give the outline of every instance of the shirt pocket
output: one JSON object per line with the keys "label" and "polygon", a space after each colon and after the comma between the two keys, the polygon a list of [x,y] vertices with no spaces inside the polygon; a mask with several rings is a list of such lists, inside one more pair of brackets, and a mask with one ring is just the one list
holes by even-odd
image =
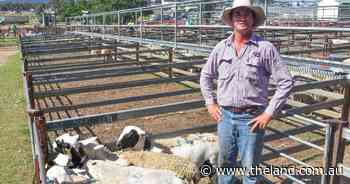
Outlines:
{"label": "shirt pocket", "polygon": [[260,79],[258,80],[265,80],[269,77],[269,73],[267,72],[264,64],[260,57],[255,56],[251,55],[253,56],[249,56],[248,58],[245,62],[245,67],[246,71],[245,71],[247,75],[254,75]]}
{"label": "shirt pocket", "polygon": [[227,80],[231,78],[235,75],[235,72],[233,68],[232,67],[232,59],[228,59],[228,60],[223,59],[220,61],[220,65],[218,69],[218,78],[219,82],[221,80]]}
{"label": "shirt pocket", "polygon": [[246,60],[245,65],[245,73],[244,77],[245,79],[251,86],[256,87],[260,86],[263,82],[264,74],[264,69],[261,62],[260,63],[259,57],[251,56]]}
{"label": "shirt pocket", "polygon": [[223,68],[221,69],[223,70],[219,71],[217,83],[218,85],[218,89],[221,90],[228,90],[233,86],[235,82],[237,74],[238,71],[228,67],[227,68]]}
{"label": "shirt pocket", "polygon": [[260,63],[259,58],[255,57],[252,57],[252,56],[248,58],[245,63],[247,72],[250,75],[258,75],[262,68],[262,64]]}
{"label": "shirt pocket", "polygon": [[248,95],[244,98],[254,99],[255,98],[259,98],[263,93],[263,80],[256,75],[248,74],[244,76],[246,77],[245,78],[244,85],[245,83],[244,90],[246,95]]}

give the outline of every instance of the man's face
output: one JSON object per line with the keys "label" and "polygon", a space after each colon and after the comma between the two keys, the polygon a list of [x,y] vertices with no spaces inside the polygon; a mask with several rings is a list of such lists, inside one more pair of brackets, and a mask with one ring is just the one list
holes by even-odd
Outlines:
{"label": "man's face", "polygon": [[253,29],[254,20],[253,13],[250,9],[243,7],[235,9],[232,13],[232,22],[234,26],[235,31],[237,31],[241,33],[241,34],[245,34],[250,33]]}

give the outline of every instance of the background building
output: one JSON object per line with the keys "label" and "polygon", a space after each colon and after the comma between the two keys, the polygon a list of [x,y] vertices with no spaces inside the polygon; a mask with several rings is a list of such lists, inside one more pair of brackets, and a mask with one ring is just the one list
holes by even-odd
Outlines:
{"label": "background building", "polygon": [[337,20],[350,20],[350,0],[322,0],[322,1],[318,3],[317,14],[317,18],[320,20],[339,21]]}

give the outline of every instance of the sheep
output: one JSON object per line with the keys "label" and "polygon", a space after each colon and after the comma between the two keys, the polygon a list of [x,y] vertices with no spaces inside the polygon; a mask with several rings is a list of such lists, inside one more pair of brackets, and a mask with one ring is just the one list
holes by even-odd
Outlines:
{"label": "sheep", "polygon": [[[185,159],[189,160],[195,164],[198,169],[204,164],[218,167],[218,155],[219,147],[217,141],[217,136],[213,134],[209,133],[203,133],[201,134],[191,134],[184,138],[180,137],[168,139],[157,140],[154,142],[170,147],[170,154],[181,157]],[[210,179],[205,177],[206,178],[201,178],[200,183],[207,183],[211,180],[214,181],[216,176],[214,172],[210,177]]]}
{"label": "sheep", "polygon": [[[79,141],[78,140],[78,136],[70,136],[69,134],[65,134],[57,138],[55,142],[56,146],[55,150],[56,150],[57,157],[53,161],[53,163],[71,168],[79,168],[83,167],[87,159],[110,160],[115,160],[118,158],[116,154],[111,153],[107,148],[97,142],[97,137],[94,137]],[[51,161],[49,165],[53,165]],[[64,155],[67,154],[69,155]]]}
{"label": "sheep", "polygon": [[87,174],[86,170],[70,169],[66,168],[68,167],[58,166],[56,165],[50,168],[49,168],[46,174],[48,181],[47,183],[56,183],[60,184],[77,183],[90,183],[92,182],[90,178]]}
{"label": "sheep", "polygon": [[60,166],[67,167],[69,162],[71,158],[68,156],[61,153],[59,153],[55,159],[53,161],[54,163]]}
{"label": "sheep", "polygon": [[64,166],[70,168],[82,168],[87,158],[80,147],[78,149],[71,147],[67,147],[68,151],[62,152],[55,152],[50,155],[48,164],[51,166],[56,164],[62,166]]}
{"label": "sheep", "polygon": [[175,137],[177,138],[167,138],[155,140],[154,142],[157,144],[163,145],[169,147],[174,147],[184,144],[193,143],[193,141],[189,140],[184,139],[186,138],[179,137]]}
{"label": "sheep", "polygon": [[128,126],[123,129],[123,130],[117,141],[118,141],[118,145],[122,147],[123,149],[126,148],[131,147],[135,149],[136,150],[142,150],[144,145],[145,139],[145,134],[147,133],[138,127],[134,126]]}
{"label": "sheep", "polygon": [[171,184],[185,184],[185,182],[177,177],[175,173],[171,171],[155,169],[143,168],[134,166],[124,167],[120,166],[113,161],[103,161],[96,160],[87,162],[87,167],[90,175],[100,183],[107,183],[105,184],[111,183],[128,184],[141,183],[164,184],[164,183]]}
{"label": "sheep", "polygon": [[134,126],[125,126],[123,130],[118,139],[113,141],[110,143],[106,144],[107,148],[108,148],[112,151],[116,151],[129,148],[136,151],[139,150],[148,150],[151,148],[151,144],[150,135],[138,127]]}
{"label": "sheep", "polygon": [[97,140],[99,138],[95,137],[92,137],[84,140],[80,140],[79,143],[83,145],[84,146],[85,146],[91,143],[94,144],[98,145],[99,144]]}
{"label": "sheep", "polygon": [[348,64],[350,64],[350,58],[343,60],[343,63]]}
{"label": "sheep", "polygon": [[159,153],[161,153],[165,151],[161,148],[157,146],[151,146],[153,147],[149,150],[152,152]]}
{"label": "sheep", "polygon": [[110,49],[102,49],[101,51],[101,55],[104,55],[104,60],[105,62],[109,62],[112,61],[112,57],[111,53],[112,55],[112,50]]}
{"label": "sheep", "polygon": [[53,149],[55,150],[60,149],[62,149],[62,146],[68,146],[64,144],[66,144],[70,145],[72,147],[76,147],[77,143],[78,145],[79,135],[73,135],[73,136],[67,133],[65,134],[64,134],[56,138],[52,145],[53,145]]}
{"label": "sheep", "polygon": [[49,181],[56,182],[60,184],[63,183],[73,183],[73,181],[67,169],[62,166],[53,166],[48,170],[46,175]]}
{"label": "sheep", "polygon": [[203,141],[195,141],[194,144],[186,144],[176,147],[171,148],[170,151],[175,155],[189,160],[193,162],[199,168],[202,166],[205,161],[209,161],[212,165],[217,166],[219,147],[217,143],[211,143]]}
{"label": "sheep", "polygon": [[195,134],[191,134],[187,136],[187,141],[191,141],[200,140],[210,142],[217,142],[218,140],[216,135],[212,133],[197,133]]}
{"label": "sheep", "polygon": [[[81,157],[81,161],[82,160],[89,158],[90,159],[107,160],[106,159],[112,160],[116,160],[117,158],[117,156],[116,155],[112,153],[103,145],[99,144],[97,140],[99,138],[95,137],[92,137],[87,139],[79,141],[77,147],[78,153],[74,154]],[[83,157],[88,157],[86,158]]]}
{"label": "sheep", "polygon": [[350,41],[349,40],[339,39],[331,39],[331,43],[335,45],[348,44]]}
{"label": "sheep", "polygon": [[199,169],[197,168],[195,164],[188,160],[177,156],[163,153],[157,153],[146,151],[128,151],[120,153],[119,158],[127,160],[130,164],[135,166],[153,169],[162,169],[169,170],[175,172],[178,177],[186,181],[196,183],[199,181],[200,177]]}
{"label": "sheep", "polygon": [[[54,154],[52,155],[56,155],[56,158],[52,162],[60,165],[67,166],[70,168],[73,168],[82,167],[85,159],[81,149],[78,143],[79,135],[73,135],[73,136],[67,133],[60,136],[56,138],[52,145],[53,145]],[[53,165],[51,161],[49,161],[49,165]],[[69,155],[64,155],[67,154]]]}
{"label": "sheep", "polygon": [[[104,48],[102,49],[101,50],[101,55],[104,55],[104,59],[106,63],[107,62],[112,61],[112,54],[111,56],[112,52],[112,49],[108,48]],[[109,46],[109,44],[102,43],[102,46]]]}
{"label": "sheep", "polygon": [[103,145],[99,144],[96,144],[90,143],[82,147],[83,153],[87,158],[97,160],[116,160],[118,159],[117,155],[113,153]]}
{"label": "sheep", "polygon": [[110,54],[112,53],[112,50],[110,49],[102,49],[101,52],[102,56],[103,55],[107,54],[105,55]]}
{"label": "sheep", "polygon": [[100,55],[101,54],[101,50],[92,50],[91,49],[90,54],[95,55]]}

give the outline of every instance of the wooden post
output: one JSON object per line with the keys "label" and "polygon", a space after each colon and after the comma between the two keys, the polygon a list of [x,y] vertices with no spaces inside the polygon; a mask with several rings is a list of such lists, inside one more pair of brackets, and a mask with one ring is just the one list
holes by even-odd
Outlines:
{"label": "wooden post", "polygon": [[168,72],[169,78],[172,78],[173,77],[173,73],[171,64],[173,64],[174,56],[174,49],[170,48],[168,52],[169,59],[168,62],[169,63]]}
{"label": "wooden post", "polygon": [[312,47],[312,35],[311,31],[308,35],[309,39],[308,46],[307,44],[308,48],[310,48]]}
{"label": "wooden post", "polygon": [[48,141],[47,143],[48,138],[46,132],[45,122],[46,122],[43,111],[39,111],[36,115],[35,113],[35,125],[38,131],[39,141],[40,145],[38,145],[42,148],[43,154],[43,160],[45,163],[45,165],[48,161]]}
{"label": "wooden post", "polygon": [[45,166],[48,161],[48,137],[46,133],[45,120],[43,111],[41,111],[33,109],[29,109],[28,112],[29,116],[34,119],[33,120],[33,126],[34,124],[33,131],[34,136],[35,154],[34,162],[35,172],[35,179],[36,183],[42,183],[45,179],[45,172],[46,174]]}
{"label": "wooden post", "polygon": [[278,39],[276,39],[276,45],[278,52],[280,52],[282,43],[282,40]]}
{"label": "wooden post", "polygon": [[295,41],[295,33],[296,32],[292,31],[292,38],[291,42],[292,44],[290,45],[294,45]]}
{"label": "wooden post", "polygon": [[323,51],[323,56],[326,57],[328,52],[328,48],[329,44],[328,45],[329,40],[327,35],[325,35],[325,39]]}
{"label": "wooden post", "polygon": [[92,46],[91,40],[91,36],[88,37],[88,42],[89,52],[91,55],[91,44]]}
{"label": "wooden post", "polygon": [[346,85],[344,92],[344,103],[342,109],[341,120],[345,121],[349,121],[350,107],[350,86],[349,81],[350,79],[348,79],[348,83]]}
{"label": "wooden post", "polygon": [[28,72],[25,72],[26,81],[24,82],[27,82],[28,92],[30,104],[30,106],[33,110],[34,109],[36,105],[35,104],[34,96],[33,94],[34,92],[33,81],[32,77],[32,73],[27,71]]}
{"label": "wooden post", "polygon": [[328,39],[328,52],[326,53],[328,57],[330,54],[331,54],[333,46],[333,43],[331,39]]}
{"label": "wooden post", "polygon": [[[344,97],[344,103],[342,108],[341,119],[336,125],[334,132],[333,140],[331,145],[333,146],[332,153],[332,155],[330,163],[330,167],[336,168],[338,163],[342,163],[343,161],[345,149],[345,141],[342,137],[342,132],[344,127],[348,127],[350,106],[350,88],[349,84],[346,84],[345,88]],[[338,184],[340,180],[340,176],[336,175],[331,175],[333,176],[329,176],[329,183],[332,184]]]}
{"label": "wooden post", "polygon": [[114,61],[117,62],[117,49],[118,51],[117,44],[117,40],[114,40],[114,45],[115,43],[114,48]]}
{"label": "wooden post", "polygon": [[[38,154],[35,147],[38,145],[35,145],[35,140],[34,135],[30,135],[33,137],[31,137],[34,151],[34,160],[33,158],[34,166],[34,174],[33,183],[37,183],[39,184],[41,183],[40,170],[40,165],[39,161]],[[34,127],[33,126],[35,119],[34,115],[34,111],[29,111],[27,112],[31,120],[30,121],[30,126],[29,128],[33,129]],[[32,131],[32,134],[34,134],[34,130],[30,130]]]}
{"label": "wooden post", "polygon": [[24,72],[28,71],[28,62],[27,58],[24,58],[23,62],[25,63],[23,63],[24,67]]}
{"label": "wooden post", "polygon": [[35,156],[34,163],[34,176],[33,181],[34,179],[33,183],[41,184],[39,183],[41,183],[40,180],[40,172],[39,161],[37,156]]}
{"label": "wooden post", "polygon": [[140,64],[139,55],[139,48],[140,46],[138,42],[136,45],[136,60],[137,64]]}
{"label": "wooden post", "polygon": [[[329,124],[330,128],[328,134],[329,139],[330,141],[328,145],[329,146],[327,160],[324,160],[328,163],[325,163],[325,172],[327,172],[329,168],[337,168],[337,163],[342,163],[343,159],[344,149],[341,148],[345,146],[342,136],[342,131],[345,126],[346,126],[347,122],[345,121],[334,119],[336,120],[328,120],[324,122],[328,124]],[[335,175],[327,175],[325,181],[326,184],[338,184],[339,178],[339,176]]]}
{"label": "wooden post", "polygon": [[288,54],[290,50],[290,46],[292,45],[291,36],[291,34],[288,34],[287,48],[287,50],[286,54]]}

